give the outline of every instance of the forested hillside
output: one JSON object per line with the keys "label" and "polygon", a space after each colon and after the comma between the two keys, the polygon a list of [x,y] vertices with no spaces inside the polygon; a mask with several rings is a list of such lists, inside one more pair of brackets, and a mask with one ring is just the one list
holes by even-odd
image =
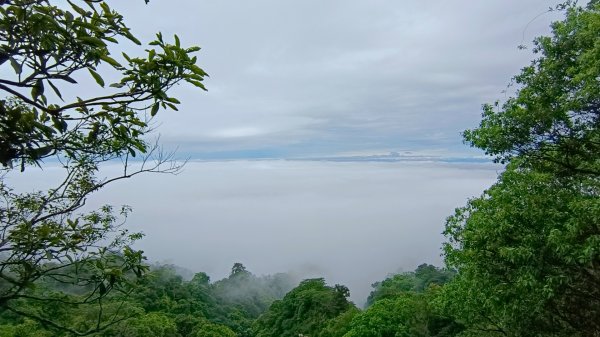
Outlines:
{"label": "forested hillside", "polygon": [[[159,33],[138,58],[125,53],[117,61],[112,45],[118,43],[142,44],[124,23],[124,18],[102,1],[69,1],[53,6],[51,1],[0,1],[0,88],[4,97],[0,102],[0,243],[0,337],[92,336],[111,337],[453,337],[600,337],[600,1],[594,0],[584,4],[568,1],[551,10],[564,12],[564,20],[553,23],[551,36],[538,37],[534,43],[535,59],[513,78],[515,92],[503,101],[484,105],[480,126],[463,133],[466,144],[484,151],[493,161],[505,165],[495,184],[448,216],[445,226],[444,267],[422,264],[413,271],[395,274],[373,284],[364,308],[349,300],[350,290],[344,284],[329,284],[325,278],[298,279],[287,274],[255,275],[240,263],[234,264],[228,277],[212,282],[207,274],[199,271],[189,280],[178,274],[175,266],[150,266],[143,251],[133,248],[143,234],[130,232],[122,226],[131,208],[103,206],[91,211],[86,204],[87,197],[109,184],[144,173],[178,173],[182,167],[145,138],[153,128],[152,117],[163,110],[176,110],[180,100],[170,95],[176,83],[204,89],[205,72],[196,65],[199,47],[183,47],[177,35],[169,42]],[[44,191],[20,192],[6,175],[46,167],[53,157],[66,177],[54,187]],[[82,72],[102,91],[98,96],[69,98],[62,87],[77,84]],[[122,173],[114,177],[98,176],[102,163],[121,162]]]}

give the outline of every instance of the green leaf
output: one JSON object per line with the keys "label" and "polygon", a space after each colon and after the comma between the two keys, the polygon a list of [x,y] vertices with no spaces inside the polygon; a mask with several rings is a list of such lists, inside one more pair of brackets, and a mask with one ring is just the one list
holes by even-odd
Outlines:
{"label": "green leaf", "polygon": [[124,31],[123,34],[126,38],[133,42],[137,45],[141,45],[141,43],[135,36],[131,34],[129,30],[128,29]]}
{"label": "green leaf", "polygon": [[44,86],[42,80],[40,80],[38,79],[33,86],[31,90],[31,95],[34,100],[37,100],[38,97],[44,94]]}
{"label": "green leaf", "polygon": [[72,78],[66,75],[57,75],[55,77],[68,82],[73,84],[77,84],[78,82]]}
{"label": "green leaf", "polygon": [[166,100],[172,103],[178,104],[182,103],[179,100],[173,97],[168,97]]}
{"label": "green leaf", "polygon": [[106,47],[106,44],[101,39],[91,36],[82,36],[78,38],[78,39],[86,44],[96,47],[102,48]]}
{"label": "green leaf", "polygon": [[22,73],[22,68],[20,64],[12,57],[9,57],[10,62],[16,74],[19,75]]}
{"label": "green leaf", "polygon": [[50,86],[56,95],[63,101],[65,101],[64,100],[59,90],[51,81],[47,81],[47,82]]}
{"label": "green leaf", "polygon": [[74,17],[72,13],[68,11],[67,10],[64,14],[65,19],[67,23],[71,23],[74,19]]}
{"label": "green leaf", "polygon": [[189,83],[193,84],[193,85],[202,89],[206,91],[207,91],[207,90],[204,85],[204,84],[199,81],[193,80],[187,79],[189,80],[185,80]]}
{"label": "green leaf", "polygon": [[107,55],[104,54],[100,56],[100,59],[108,63],[114,67],[117,68],[122,68],[122,65],[118,62],[112,58]]}
{"label": "green leaf", "polygon": [[87,15],[87,11],[78,6],[74,4],[70,1],[68,1],[68,2],[75,11],[82,16],[86,16]]}
{"label": "green leaf", "polygon": [[154,104],[151,110],[151,116],[155,116],[159,109],[159,104],[158,102]]}
{"label": "green leaf", "polygon": [[91,68],[88,67],[88,69],[90,73],[95,80],[100,86],[104,87],[105,85],[105,83],[102,77],[95,71]]}

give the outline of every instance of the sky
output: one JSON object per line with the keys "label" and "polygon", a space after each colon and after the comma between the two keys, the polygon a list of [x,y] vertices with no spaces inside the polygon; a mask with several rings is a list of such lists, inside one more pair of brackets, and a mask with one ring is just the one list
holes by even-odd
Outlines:
{"label": "sky", "polygon": [[[542,15],[552,3],[546,0],[456,1],[438,0],[419,1],[375,0],[370,1],[320,0],[286,1],[275,0],[233,1],[152,0],[147,6],[141,0],[110,3],[123,15],[135,34],[148,43],[158,31],[169,37],[177,33],[183,44],[201,46],[198,64],[211,76],[206,81],[207,93],[188,86],[177,87],[174,93],[183,101],[179,112],[165,111],[155,120],[163,143],[192,158],[215,159],[265,158],[297,158],[410,152],[463,157],[481,156],[481,152],[472,150],[462,144],[461,132],[478,124],[482,104],[505,98],[504,91],[514,75],[532,59],[531,42],[536,36],[549,32],[548,23],[561,15],[554,12]],[[528,46],[527,50],[518,50],[520,44]]]}
{"label": "sky", "polygon": [[[134,210],[126,225],[147,235],[138,245],[152,261],[171,262],[194,271],[206,271],[214,280],[226,276],[234,262],[242,262],[256,275],[292,271],[307,276],[325,276],[329,282],[348,285],[357,304],[365,300],[371,284],[394,272],[412,270],[421,262],[443,265],[440,248],[445,218],[493,183],[502,168],[482,159],[483,153],[462,144],[461,131],[478,125],[482,104],[505,99],[509,80],[532,59],[532,38],[549,32],[548,23],[561,15],[554,13],[542,15],[552,3],[545,0],[427,1],[357,0],[304,1],[258,0],[151,0],[147,6],[139,0],[110,2],[142,41],[148,43],[159,30],[166,36],[178,34],[184,45],[201,45],[198,64],[211,75],[206,81],[207,93],[185,85],[174,88],[174,95],[181,100],[180,111],[161,112],[153,122],[163,146],[191,159],[180,176],[148,175],[110,185],[92,196],[88,206],[129,204]],[[35,169],[5,177],[21,190],[49,187],[62,173],[50,163],[42,171]],[[101,92],[91,79],[78,81],[77,92]],[[107,176],[118,172],[118,167],[109,165],[101,172]],[[140,52],[132,46],[120,45],[133,57]]]}

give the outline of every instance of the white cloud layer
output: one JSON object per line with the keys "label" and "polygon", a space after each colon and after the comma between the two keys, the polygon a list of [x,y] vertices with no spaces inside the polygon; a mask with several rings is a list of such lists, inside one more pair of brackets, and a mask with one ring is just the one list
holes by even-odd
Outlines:
{"label": "white cloud layer", "polygon": [[[421,263],[442,264],[440,249],[445,218],[470,197],[478,195],[496,179],[498,167],[487,164],[483,165],[471,164],[465,165],[418,162],[408,163],[279,161],[190,162],[180,176],[147,175],[114,184],[95,194],[88,205],[97,206],[107,203],[115,205],[128,204],[135,210],[128,222],[128,228],[143,231],[147,236],[138,244],[153,261],[169,261],[196,271],[206,271],[214,280],[226,276],[234,262],[243,262],[251,272],[258,274],[291,271],[299,272],[303,277],[325,276],[329,282],[347,284],[352,292],[352,299],[361,305],[370,290],[370,284],[399,269],[411,270]],[[56,169],[48,169],[44,172],[31,170],[24,175],[19,174],[9,177],[9,182],[19,186],[45,186],[62,172]],[[106,169],[105,174],[118,172],[117,166]]]}

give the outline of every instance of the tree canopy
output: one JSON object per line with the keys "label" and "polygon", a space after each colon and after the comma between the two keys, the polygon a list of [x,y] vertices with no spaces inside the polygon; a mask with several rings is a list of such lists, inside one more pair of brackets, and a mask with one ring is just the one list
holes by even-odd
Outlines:
{"label": "tree canopy", "polygon": [[552,24],[552,36],[536,38],[536,52],[539,56],[514,79],[520,86],[515,95],[501,105],[484,105],[483,120],[478,128],[465,132],[465,140],[509,165],[495,184],[480,197],[471,200],[448,219],[445,233],[448,239],[444,249],[448,265],[458,270],[457,277],[444,288],[440,303],[474,334],[506,336],[596,336],[600,331],[600,221],[600,45],[600,3],[593,1],[584,8],[573,5],[567,8],[565,20]]}
{"label": "tree canopy", "polygon": [[274,302],[268,310],[256,320],[253,327],[254,335],[258,337],[297,337],[298,335],[317,336],[325,329],[330,321],[354,307],[352,303],[347,300],[349,293],[348,288],[340,285],[328,286],[322,278],[304,280],[295,288],[285,295],[283,299]]}
{"label": "tree canopy", "polygon": [[565,20],[553,23],[551,36],[536,38],[534,52],[540,56],[513,79],[519,88],[515,96],[509,99],[503,104],[485,104],[483,111],[483,118],[479,128],[464,132],[465,140],[473,146],[481,148],[501,162],[506,162],[517,157],[524,163],[541,170],[550,170],[559,174],[588,174],[596,177],[600,172],[598,157],[600,150],[600,136],[598,128],[600,117],[600,65],[598,37],[600,26],[597,1],[591,1],[587,8],[573,6],[567,7]]}

